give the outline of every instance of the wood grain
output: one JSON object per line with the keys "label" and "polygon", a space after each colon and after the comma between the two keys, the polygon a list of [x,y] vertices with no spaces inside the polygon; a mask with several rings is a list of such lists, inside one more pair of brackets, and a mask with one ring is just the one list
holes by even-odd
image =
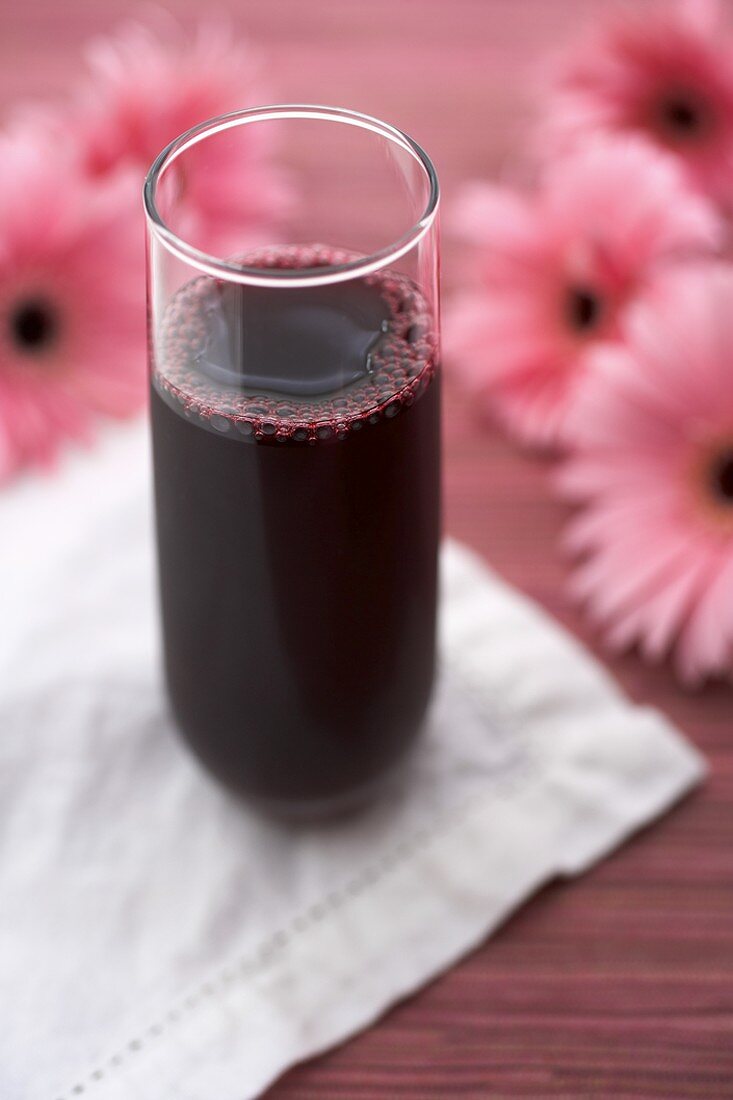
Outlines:
{"label": "wood grain", "polygon": [[[471,957],[346,1046],[290,1072],[267,1094],[273,1100],[548,1096],[617,1097],[733,1097],[733,689],[719,684],[693,696],[680,690],[668,669],[647,669],[633,654],[608,664],[631,697],[662,709],[708,756],[712,775],[700,792],[581,880],[546,889]],[[542,67],[554,51],[605,5],[604,0],[283,0],[249,0],[229,5],[237,24],[247,28],[268,52],[274,99],[340,103],[388,118],[414,134],[436,157],[448,205],[458,180],[474,175],[504,173],[526,130]],[[503,575],[550,610],[594,650],[596,641],[562,594],[567,570],[556,549],[566,513],[549,495],[547,467],[523,457],[472,418],[465,401],[449,384],[446,405],[446,528],[481,552]],[[0,104],[21,95],[54,93],[73,73],[82,40],[130,8],[117,0],[27,0],[3,9],[0,42]],[[446,294],[461,276],[461,257],[447,238],[444,253]],[[185,14],[197,10],[193,0],[171,5]]]}

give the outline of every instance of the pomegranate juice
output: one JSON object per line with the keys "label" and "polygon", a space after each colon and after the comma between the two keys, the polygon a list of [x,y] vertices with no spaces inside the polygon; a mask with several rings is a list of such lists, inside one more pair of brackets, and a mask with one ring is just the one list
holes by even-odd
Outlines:
{"label": "pomegranate juice", "polygon": [[[342,801],[374,784],[398,761],[417,734],[429,700],[434,670],[437,554],[439,534],[439,384],[431,319],[422,295],[405,276],[382,271],[362,279],[317,287],[252,287],[200,278],[184,286],[172,300],[159,335],[152,375],[152,420],[165,665],[171,705],[182,733],[206,766],[229,786],[279,807],[295,807]],[[311,267],[340,260],[339,254],[317,247],[271,250],[257,255],[258,266]]]}

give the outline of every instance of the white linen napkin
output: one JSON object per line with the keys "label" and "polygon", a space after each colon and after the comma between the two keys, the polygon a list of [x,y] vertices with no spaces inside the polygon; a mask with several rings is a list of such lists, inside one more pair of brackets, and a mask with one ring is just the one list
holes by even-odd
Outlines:
{"label": "white linen napkin", "polygon": [[339,823],[299,826],[266,822],[209,781],[180,744],[166,716],[158,666],[146,436],[138,425],[111,433],[94,453],[69,457],[54,480],[30,479],[0,497],[2,624],[0,635],[0,991],[0,1097],[10,1100],[244,1100],[257,1095],[289,1065],[350,1036],[475,946],[533,891],[553,876],[578,874],[688,790],[704,772],[701,758],[657,713],[628,705],[596,662],[539,611],[489,572],[473,554],[451,542],[444,547],[442,567],[441,677],[429,726],[400,783],[365,813]]}

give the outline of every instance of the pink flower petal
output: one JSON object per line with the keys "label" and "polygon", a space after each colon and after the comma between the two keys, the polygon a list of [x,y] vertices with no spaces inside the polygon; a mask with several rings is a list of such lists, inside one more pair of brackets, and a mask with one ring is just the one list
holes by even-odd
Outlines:
{"label": "pink flower petal", "polygon": [[733,156],[733,44],[722,19],[723,6],[713,0],[666,0],[650,8],[646,6],[620,14],[614,7],[595,35],[571,49],[548,98],[549,104],[539,141],[544,156],[554,159],[558,153],[581,148],[603,136],[641,136],[661,150],[673,154],[689,182],[707,196],[730,205]]}
{"label": "pink flower petal", "polygon": [[0,189],[7,202],[0,205],[0,238],[6,245],[0,252],[0,314],[8,316],[27,305],[40,306],[51,318],[49,334],[41,344],[24,343],[6,323],[0,332],[0,475],[6,477],[30,465],[49,467],[65,440],[88,441],[92,416],[100,411],[113,416],[129,415],[142,407],[145,390],[144,290],[139,195],[122,176],[90,185],[70,160],[59,177],[49,175],[43,149],[44,135],[29,129],[25,135],[3,139],[4,171]]}
{"label": "pink flower petal", "polygon": [[[514,435],[531,446],[568,442],[571,422],[575,420],[576,399],[582,401],[582,379],[596,368],[596,356],[610,355],[623,334],[634,303],[658,278],[658,269],[685,254],[709,254],[721,241],[721,223],[709,204],[690,192],[674,162],[643,142],[629,140],[594,144],[549,169],[536,196],[529,198],[500,187],[473,185],[458,205],[455,221],[472,236],[480,262],[482,289],[458,296],[445,312],[446,355],[474,392],[490,393],[492,405]],[[663,434],[654,409],[645,409],[649,395],[640,393],[636,411],[620,400],[618,412],[632,437],[638,437],[640,422]]]}
{"label": "pink flower petal", "polygon": [[733,670],[733,623],[730,612],[733,607],[733,541],[732,539],[720,563],[719,570],[691,612],[689,620],[681,634],[677,651],[678,666],[683,679],[692,684],[698,683],[707,675],[712,673],[729,672]]}
{"label": "pink flower petal", "polygon": [[712,263],[675,276],[665,294],[651,297],[645,304],[643,322],[629,327],[625,352],[605,355],[584,377],[569,430],[572,447],[555,480],[560,491],[585,505],[569,523],[564,543],[571,552],[583,556],[570,585],[575,596],[585,602],[592,618],[604,625],[609,643],[618,648],[637,642],[647,659],[658,660],[673,649],[680,677],[691,683],[729,669],[733,639],[733,505],[707,473],[717,453],[724,461],[733,447],[733,387],[729,383],[732,344],[722,335],[733,329],[733,272],[722,264]]}

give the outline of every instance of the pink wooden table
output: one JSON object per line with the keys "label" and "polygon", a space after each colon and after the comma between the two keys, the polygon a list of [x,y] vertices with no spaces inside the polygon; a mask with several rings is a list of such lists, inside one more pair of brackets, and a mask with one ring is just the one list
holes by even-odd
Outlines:
{"label": "pink wooden table", "polygon": [[[299,1100],[508,1096],[733,1097],[733,689],[718,685],[697,696],[679,690],[667,669],[649,670],[631,655],[609,665],[631,697],[663,709],[707,755],[713,771],[703,790],[580,881],[545,889],[480,950],[350,1044],[286,1075],[268,1094],[274,1100]],[[413,133],[436,158],[447,202],[461,177],[498,172],[516,146],[528,119],[538,60],[569,38],[606,0],[249,0],[229,5],[238,24],[247,28],[269,53],[273,88],[279,100],[337,103],[387,118]],[[550,610],[594,649],[594,638],[563,596],[565,568],[556,551],[564,510],[549,497],[547,468],[516,454],[504,441],[473,422],[464,399],[448,385],[446,419],[446,528],[484,554],[503,575]],[[72,72],[80,44],[90,32],[104,29],[130,6],[117,0],[28,0],[3,9],[0,39],[0,101],[59,90]],[[448,241],[444,250],[446,294],[456,282],[457,258]],[[175,10],[195,12],[197,3],[180,0]]]}

